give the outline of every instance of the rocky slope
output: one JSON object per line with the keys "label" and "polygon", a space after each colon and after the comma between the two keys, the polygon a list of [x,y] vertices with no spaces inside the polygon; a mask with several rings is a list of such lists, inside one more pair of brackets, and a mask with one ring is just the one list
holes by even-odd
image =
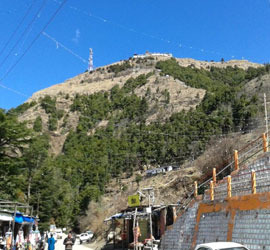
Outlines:
{"label": "rocky slope", "polygon": [[[148,53],[139,58],[131,58],[128,60],[101,67],[92,72],[86,72],[67,80],[63,83],[57,84],[46,89],[34,93],[27,103],[38,103],[28,109],[19,116],[20,121],[29,121],[29,126],[33,126],[35,120],[40,116],[42,121],[42,126],[44,131],[49,131],[51,137],[51,143],[52,153],[56,155],[60,153],[68,132],[72,129],[73,130],[77,127],[80,113],[76,112],[71,112],[70,109],[75,97],[79,95],[89,95],[99,92],[109,91],[116,85],[122,87],[127,80],[131,78],[135,78],[143,74],[153,73],[145,85],[135,89],[134,93],[140,97],[145,96],[152,112],[148,116],[146,120],[147,124],[159,119],[165,119],[182,110],[188,110],[197,106],[201,101],[205,94],[205,90],[192,88],[188,86],[184,83],[169,76],[162,76],[159,71],[155,67],[156,61],[168,60],[168,55],[162,55],[154,56]],[[220,62],[204,62],[191,59],[182,58],[177,60],[178,64],[184,67],[192,67],[208,69],[212,67],[220,67],[235,66],[245,69],[249,67],[258,67],[261,65],[244,61],[230,61],[222,63]],[[48,128],[49,115],[40,104],[47,95],[55,100],[55,107],[63,113],[62,117],[58,119],[57,127],[51,132]]]}
{"label": "rocky slope", "polygon": [[[85,96],[90,97],[97,93],[109,93],[117,85],[123,89],[130,78],[134,79],[142,75],[147,76],[145,84],[137,85],[129,92],[125,92],[125,95],[135,95],[146,101],[147,109],[145,120],[146,125],[156,124],[162,124],[169,118],[183,110],[195,109],[207,97],[206,89],[194,88],[184,82],[163,73],[161,69],[156,68],[156,62],[166,60],[171,57],[167,55],[154,55],[149,54],[101,67],[92,72],[86,72],[66,81],[35,93],[27,102],[27,107],[20,113],[19,120],[28,121],[29,126],[34,126],[39,116],[41,118],[42,130],[50,134],[51,153],[57,155],[63,153],[62,148],[70,131],[76,131],[81,119],[86,117],[82,105],[79,110],[72,108],[78,97]],[[256,131],[245,130],[246,134],[231,132],[227,138],[221,136],[209,141],[212,134],[221,133],[215,126],[211,131],[211,123],[217,123],[224,119],[226,126],[227,118],[231,118],[231,123],[236,122],[230,117],[221,117],[232,113],[232,102],[227,106],[223,102],[219,110],[215,110],[208,125],[199,119],[209,120],[208,114],[194,113],[187,125],[185,119],[182,124],[175,120],[175,128],[170,130],[171,135],[162,137],[165,155],[172,155],[172,159],[179,159],[183,151],[187,148],[188,157],[178,170],[149,178],[145,177],[145,170],[155,166],[144,166],[139,163],[134,163],[133,174],[121,172],[117,178],[111,178],[109,183],[106,183],[105,192],[99,202],[91,202],[86,216],[81,217],[80,226],[82,230],[89,229],[102,233],[107,229],[103,222],[105,218],[119,211],[127,205],[127,196],[135,193],[140,189],[150,185],[155,189],[156,204],[168,204],[177,202],[192,190],[193,180],[199,180],[212,167],[227,164],[223,160],[235,149],[256,137],[264,130],[262,117],[260,111],[256,119]],[[205,62],[184,58],[175,60],[180,66],[195,69],[189,76],[193,77],[200,69],[204,69],[198,81],[203,80],[205,75],[211,80],[207,75],[213,67],[218,68],[234,67],[246,70],[250,67],[256,68],[263,66],[245,61],[213,62]],[[259,77],[254,76],[250,82],[244,81],[243,93],[252,96],[259,91],[259,103],[263,103],[261,91],[269,91],[270,82],[269,73]],[[131,121],[126,117],[117,120],[113,115],[119,111],[111,108],[108,116],[104,116],[84,135],[93,135],[99,127],[108,127],[110,122],[108,117],[124,123],[131,122],[136,123],[137,119]],[[233,78],[232,74],[244,75],[243,70],[235,73],[232,69],[220,82],[215,79],[216,88],[226,86],[226,77],[235,83],[231,88],[237,88],[238,81]],[[249,99],[245,99],[236,106],[240,111],[239,116],[249,115]],[[204,138],[209,145],[204,153],[194,161],[191,157],[190,152],[203,152],[203,147]],[[139,162],[141,151],[135,150],[125,155],[126,160],[130,160],[127,156],[134,154],[138,157],[134,160]],[[54,113],[56,122],[52,129],[52,113]],[[173,149],[171,138],[179,143]],[[207,108],[212,105],[211,98],[205,104]],[[75,163],[69,167],[74,170],[78,159],[74,159]],[[150,142],[158,145],[159,137]],[[201,134],[204,128],[209,126],[210,130]],[[160,150],[156,157],[161,156],[164,151]],[[218,77],[222,78],[223,73],[217,72]],[[194,129],[191,134],[187,134],[189,129]],[[117,134],[109,135],[118,139]],[[109,95],[105,98],[111,99],[113,95]],[[149,134],[151,131],[139,130]],[[168,128],[172,120],[167,121]],[[118,130],[118,123],[113,129]],[[72,141],[69,146],[73,151]],[[93,163],[93,170],[98,166]],[[123,130],[128,127],[123,124]],[[175,135],[176,128],[180,130]],[[180,149],[182,143],[187,143]],[[139,147],[144,147],[143,142]],[[140,180],[135,178],[140,175]],[[121,164],[127,164],[123,160]],[[159,133],[164,131],[155,130]],[[183,152],[185,158],[187,153]],[[121,160],[117,157],[115,161]],[[192,133],[196,133],[195,138]],[[223,112],[220,116],[219,112]]]}

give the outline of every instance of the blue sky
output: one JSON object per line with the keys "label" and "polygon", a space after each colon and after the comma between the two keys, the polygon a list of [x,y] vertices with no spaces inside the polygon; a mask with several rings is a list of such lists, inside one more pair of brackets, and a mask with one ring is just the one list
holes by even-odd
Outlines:
{"label": "blue sky", "polygon": [[[68,0],[61,10],[45,30],[46,34],[59,43],[55,43],[43,33],[18,63],[19,59],[41,31],[63,0],[0,0],[0,52],[5,49],[0,55],[0,107],[6,109],[20,105],[36,91],[64,81],[86,70],[89,48],[93,48],[94,54],[94,66],[97,67],[128,58],[135,53],[154,52],[166,52],[171,53],[176,57],[187,57],[202,60],[212,60],[219,61],[222,57],[226,60],[243,58],[254,62],[263,63],[270,61],[270,0],[122,0]],[[11,42],[7,44],[12,34],[14,34]],[[22,20],[28,10],[29,14]],[[14,33],[19,24],[19,29]]]}

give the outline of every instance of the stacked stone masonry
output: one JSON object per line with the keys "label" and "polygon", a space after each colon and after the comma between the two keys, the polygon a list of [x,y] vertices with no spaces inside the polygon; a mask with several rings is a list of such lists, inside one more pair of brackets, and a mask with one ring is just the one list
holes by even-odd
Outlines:
{"label": "stacked stone masonry", "polygon": [[165,250],[180,250],[178,249],[186,250],[190,250],[193,238],[195,225],[196,225],[196,218],[198,206],[198,203],[196,203],[190,208],[176,221],[171,230],[167,230],[165,234],[161,243],[161,247],[158,249]]}
{"label": "stacked stone masonry", "polygon": [[229,219],[230,217],[228,213],[224,212],[221,212],[217,213],[207,213],[202,215],[200,219],[199,228],[197,239],[197,244],[205,243],[207,242],[226,241],[227,239],[227,231]]}
{"label": "stacked stone masonry", "polygon": [[[270,157],[270,153],[266,153],[262,158],[257,160],[253,163],[244,168],[239,170],[237,174],[232,175],[232,198],[227,200],[227,181],[219,182],[215,188],[215,202],[209,201],[209,194],[200,202],[198,201],[191,207],[176,221],[171,230],[167,230],[162,239],[161,250],[190,250],[197,244],[216,241],[227,241],[227,239],[246,245],[250,250],[263,249],[270,250]],[[253,169],[256,173],[257,195],[251,195],[251,172]],[[201,204],[202,208],[207,210],[201,210]]]}
{"label": "stacked stone masonry", "polygon": [[246,245],[250,250],[261,249],[270,249],[270,210],[250,210],[248,211],[239,211],[236,213],[232,238],[233,241],[241,243]]}

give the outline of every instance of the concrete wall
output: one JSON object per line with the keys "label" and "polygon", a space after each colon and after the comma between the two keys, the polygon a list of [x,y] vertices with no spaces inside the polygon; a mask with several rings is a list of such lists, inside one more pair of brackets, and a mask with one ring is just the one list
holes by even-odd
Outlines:
{"label": "concrete wall", "polygon": [[229,217],[227,212],[214,212],[212,213],[208,213],[202,214],[201,218],[200,218],[198,234],[196,243],[198,244],[202,243],[220,241],[226,241],[227,239],[227,232],[230,215]]}
{"label": "concrete wall", "polygon": [[[232,174],[232,197],[227,199],[227,184],[226,179],[218,183],[215,188],[215,201],[209,201],[209,193],[204,196],[203,200],[195,202],[175,223],[172,228],[168,229],[162,239],[161,250],[170,250],[193,249],[197,244],[206,242],[219,241],[232,241],[241,243],[252,249],[270,249],[270,153],[266,153],[264,156],[242,169]],[[256,170],[257,194],[251,194],[251,171]]]}
{"label": "concrete wall", "polygon": [[163,250],[178,250],[176,249],[190,250],[191,248],[193,238],[194,230],[196,223],[196,218],[198,206],[198,202],[191,207],[186,211],[186,213],[179,217],[172,227],[168,230],[166,231],[162,241],[160,249]]}
{"label": "concrete wall", "polygon": [[[270,249],[270,195],[260,195],[249,200],[254,204],[250,207],[246,204],[251,197],[244,196],[239,199],[234,199],[234,200],[221,203],[209,204],[204,204],[200,208],[199,206],[197,220],[198,224],[197,228],[195,227],[194,233],[193,246],[200,243],[216,241],[234,241],[246,245],[250,250],[261,249]],[[180,249],[182,249],[180,245]]]}
{"label": "concrete wall", "polygon": [[243,243],[251,249],[270,249],[270,210],[250,210],[248,211],[239,211],[236,213],[232,237],[232,241]]}

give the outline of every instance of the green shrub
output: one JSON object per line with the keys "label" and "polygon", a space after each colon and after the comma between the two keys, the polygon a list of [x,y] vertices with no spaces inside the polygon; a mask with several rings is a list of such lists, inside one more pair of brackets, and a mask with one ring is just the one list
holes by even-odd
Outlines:
{"label": "green shrub", "polygon": [[122,63],[111,65],[107,67],[108,73],[112,73],[112,72],[116,74],[116,76],[119,72],[124,71],[132,67],[130,63],[128,62],[130,61],[125,61]]}
{"label": "green shrub", "polygon": [[39,116],[35,119],[33,127],[34,131],[38,132],[42,132],[42,118]]}
{"label": "green shrub", "polygon": [[51,117],[58,119],[58,120],[62,118],[64,114],[64,111],[62,110],[58,110],[56,107],[56,98],[52,98],[48,95],[45,96],[45,97],[41,99],[40,103],[42,108],[43,108],[48,115],[49,113]]}
{"label": "green shrub", "polygon": [[30,102],[26,102],[13,109],[10,109],[8,113],[13,114],[11,113],[16,114],[21,114],[28,110],[29,108],[33,107],[37,104],[36,101],[32,101]]}
{"label": "green shrub", "polygon": [[55,131],[57,128],[57,122],[58,124],[57,119],[57,118],[53,116],[49,116],[48,125],[48,129],[51,131]]}
{"label": "green shrub", "polygon": [[56,100],[54,97],[53,99],[48,95],[45,96],[45,97],[41,99],[40,103],[42,108],[44,109],[47,114],[55,114],[56,112]]}

